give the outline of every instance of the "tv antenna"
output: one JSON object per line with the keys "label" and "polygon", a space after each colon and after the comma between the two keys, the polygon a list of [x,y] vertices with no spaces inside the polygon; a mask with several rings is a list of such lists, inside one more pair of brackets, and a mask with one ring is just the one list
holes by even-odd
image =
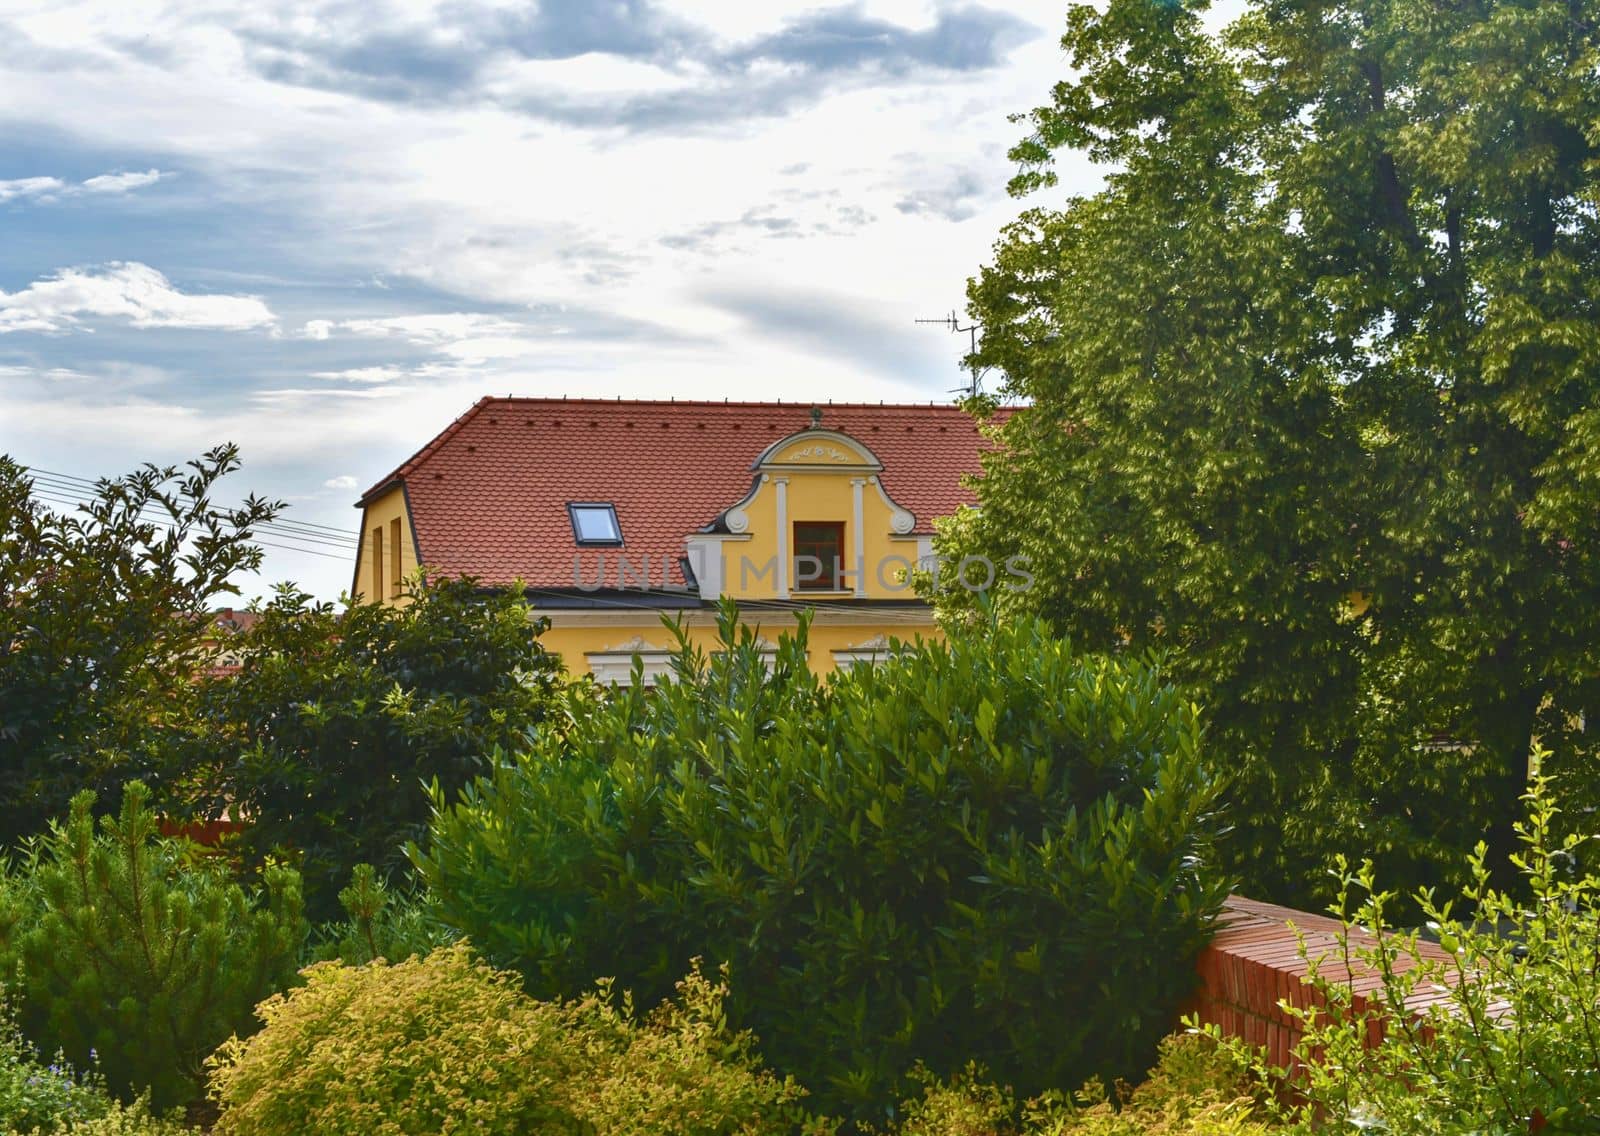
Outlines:
{"label": "tv antenna", "polygon": [[[921,325],[941,325],[947,327],[951,333],[969,333],[970,356],[975,356],[977,351],[977,334],[982,326],[975,322],[967,326],[961,326],[956,311],[952,309],[946,316],[939,318],[917,318],[914,322]],[[970,367],[972,378],[966,386],[951,389],[951,393],[962,393],[974,398],[981,394],[981,379],[987,368],[981,371],[973,363]]]}

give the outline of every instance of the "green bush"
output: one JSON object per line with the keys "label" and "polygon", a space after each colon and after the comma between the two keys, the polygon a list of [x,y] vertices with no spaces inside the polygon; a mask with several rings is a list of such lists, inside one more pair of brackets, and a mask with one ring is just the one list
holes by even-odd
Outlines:
{"label": "green bush", "polygon": [[806,667],[805,626],[769,653],[728,605],[721,612],[722,649],[708,656],[682,645],[675,681],[584,703],[566,745],[547,738],[466,790],[452,807],[438,793],[430,846],[412,855],[447,918],[496,960],[519,967],[538,996],[572,997],[602,973],[653,1001],[697,954],[731,963],[730,1020],[760,1036],[766,1058],[804,1083],[825,1111],[884,1117],[918,1061],[946,1076],[980,1053],[998,1077],[1030,1093],[1097,1074],[1126,1075],[1146,1067],[1193,981],[1192,961],[1227,888],[1205,873],[1215,788],[1201,770],[1197,713],[1149,664],[1075,654],[1036,623],[983,627],[821,683]]}
{"label": "green bush", "polygon": [[338,897],[347,918],[314,927],[308,950],[308,962],[338,960],[350,965],[361,965],[378,959],[403,960],[415,955],[425,955],[456,940],[459,936],[441,920],[436,903],[426,891],[396,894],[379,877],[371,865],[360,864],[354,869],[350,885],[340,891]]}
{"label": "green bush", "polygon": [[694,972],[678,986],[679,997],[636,1021],[628,998],[615,999],[608,984],[575,1003],[536,1002],[522,992],[517,977],[475,961],[464,943],[400,963],[349,967],[323,962],[305,970],[306,985],[265,1001],[258,1010],[265,1027],[253,1037],[226,1043],[213,1060],[213,1093],[222,1107],[216,1136],[383,1136],[546,1133],[579,1136],[710,1136],[790,1132],[799,1120],[797,1087],[760,1070],[749,1037],[727,1032],[720,1005],[725,989]]}
{"label": "green bush", "polygon": [[[1494,887],[1482,843],[1468,861],[1471,882],[1456,903],[1442,902],[1429,890],[1414,897],[1448,959],[1423,950],[1417,932],[1397,930],[1390,916],[1397,896],[1378,890],[1370,862],[1354,872],[1339,862],[1340,893],[1335,909],[1347,923],[1330,970],[1343,973],[1352,960],[1381,976],[1381,984],[1358,1004],[1348,985],[1313,968],[1312,979],[1323,1005],[1318,1011],[1292,1010],[1306,1031],[1298,1051],[1303,1105],[1286,1112],[1291,1120],[1381,1131],[1399,1136],[1466,1136],[1480,1133],[1593,1132],[1600,1093],[1600,877],[1572,873],[1576,852],[1591,835],[1552,836],[1558,813],[1541,778],[1527,795],[1528,819],[1517,827],[1522,850],[1511,858],[1521,883],[1515,894]],[[1356,926],[1373,935],[1370,946],[1350,940]],[[1235,1041],[1239,1055],[1260,1058]]]}
{"label": "green bush", "polygon": [[24,1030],[48,1052],[59,1048],[77,1065],[97,1059],[112,1090],[128,1099],[147,1089],[158,1109],[183,1104],[202,1095],[203,1060],[226,1036],[249,1025],[254,1004],[291,981],[304,934],[297,877],[286,869],[269,870],[265,896],[249,896],[214,863],[191,856],[191,845],[157,838],[158,819],[147,809],[148,791],[137,781],[126,787],[119,817],[105,817],[96,833],[91,792],[74,796],[68,818],[33,845],[24,861],[0,876],[0,958],[8,973],[18,973],[25,998],[20,1008]]}

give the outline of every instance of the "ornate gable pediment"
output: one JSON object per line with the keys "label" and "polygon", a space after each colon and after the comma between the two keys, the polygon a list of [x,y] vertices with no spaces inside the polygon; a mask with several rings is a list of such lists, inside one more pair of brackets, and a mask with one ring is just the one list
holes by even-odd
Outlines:
{"label": "ornate gable pediment", "polygon": [[815,469],[819,467],[854,472],[879,472],[883,467],[878,458],[863,444],[842,432],[813,428],[793,434],[768,446],[753,463],[752,469],[760,471],[790,469]]}

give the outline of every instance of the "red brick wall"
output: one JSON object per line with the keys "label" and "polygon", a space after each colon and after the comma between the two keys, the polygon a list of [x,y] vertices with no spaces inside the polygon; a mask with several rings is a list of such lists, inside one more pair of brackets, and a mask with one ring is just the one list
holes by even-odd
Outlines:
{"label": "red brick wall", "polygon": [[[1190,1008],[1204,1023],[1215,1023],[1226,1034],[1266,1048],[1273,1064],[1290,1066],[1292,1050],[1302,1037],[1293,1020],[1280,1007],[1280,1001],[1302,1008],[1314,1004],[1315,992],[1305,981],[1310,959],[1319,959],[1319,972],[1326,980],[1350,983],[1360,1008],[1361,996],[1381,987],[1381,977],[1354,959],[1347,969],[1338,939],[1341,923],[1331,918],[1235,896],[1229,898],[1216,936],[1197,961],[1202,986]],[[1372,945],[1372,938],[1356,930],[1350,938],[1352,956],[1361,945]],[[1436,992],[1419,994],[1411,1001],[1415,1010],[1443,995]],[[1434,944],[1419,944],[1423,954],[1443,959],[1450,957]],[[1397,959],[1397,970],[1404,970],[1410,962]],[[1306,958],[1300,952],[1303,938]]]}
{"label": "red brick wall", "polygon": [[240,831],[245,827],[243,823],[225,819],[184,823],[163,819],[160,823],[160,835],[168,837],[184,837],[198,844],[209,847],[217,845],[225,835]]}

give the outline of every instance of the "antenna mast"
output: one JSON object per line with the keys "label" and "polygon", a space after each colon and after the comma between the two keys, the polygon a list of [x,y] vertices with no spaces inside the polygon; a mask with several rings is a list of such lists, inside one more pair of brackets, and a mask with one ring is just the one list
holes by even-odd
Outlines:
{"label": "antenna mast", "polygon": [[[947,316],[939,318],[915,319],[915,323],[925,325],[941,325],[946,327],[953,333],[969,333],[969,355],[977,355],[977,333],[982,327],[975,322],[967,326],[961,326],[956,312],[953,308]],[[971,376],[970,382],[964,387],[952,388],[951,393],[963,393],[975,399],[981,392],[981,373],[974,363],[970,366]]]}

